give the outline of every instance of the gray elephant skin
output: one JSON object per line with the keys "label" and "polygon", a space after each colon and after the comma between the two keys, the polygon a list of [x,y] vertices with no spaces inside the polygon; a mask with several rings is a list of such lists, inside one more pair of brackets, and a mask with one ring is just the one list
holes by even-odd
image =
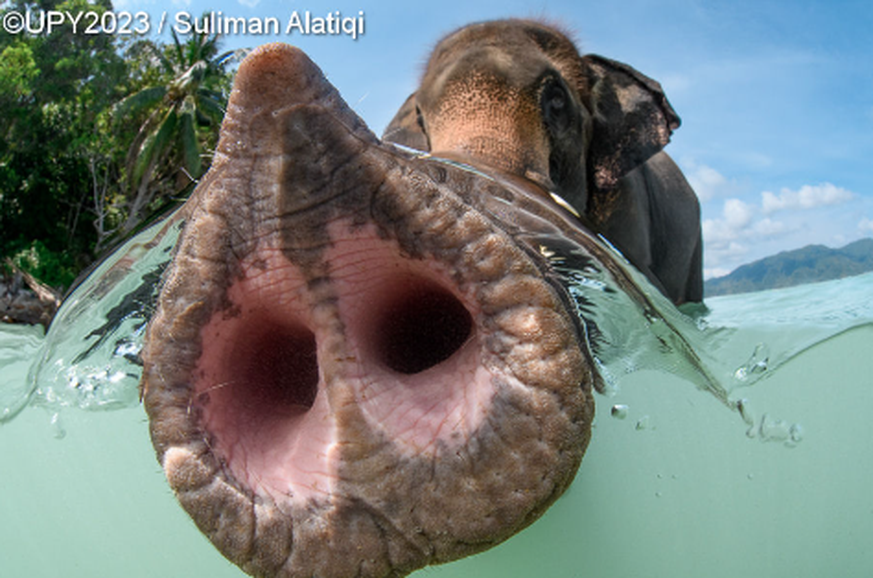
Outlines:
{"label": "gray elephant skin", "polygon": [[539,183],[545,190],[556,193],[572,205],[594,231],[602,234],[675,304],[703,301],[702,244],[699,201],[678,167],[663,150],[680,121],[658,83],[624,64],[595,55],[580,55],[572,41],[558,29],[534,21],[508,20],[469,25],[441,39],[429,58],[420,86],[405,102],[383,134],[385,140],[482,166],[489,166]]}
{"label": "gray elephant skin", "polygon": [[[550,195],[553,186],[575,203],[584,197],[586,175],[577,162],[519,157],[531,173],[493,161],[469,165],[415,153],[376,138],[301,50],[275,43],[253,51],[239,67],[212,167],[183,207],[184,224],[146,332],[142,353],[142,396],[157,457],[181,505],[221,553],[254,577],[401,577],[426,565],[450,561],[492,547],[534,522],[571,484],[590,440],[594,409],[593,390],[603,390],[594,353],[599,331],[583,298],[566,287],[559,265],[608,281],[589,290],[621,292],[653,313],[625,263]],[[625,157],[602,150],[594,181],[616,178],[608,167],[628,162]],[[548,107],[556,113],[572,107],[555,92]],[[546,146],[543,127],[519,127]],[[556,121],[571,136],[585,124]],[[649,149],[666,139],[669,121],[660,128]],[[645,114],[663,116],[664,104],[654,103]],[[576,182],[576,196],[556,184]],[[643,98],[618,92],[618,102]]]}

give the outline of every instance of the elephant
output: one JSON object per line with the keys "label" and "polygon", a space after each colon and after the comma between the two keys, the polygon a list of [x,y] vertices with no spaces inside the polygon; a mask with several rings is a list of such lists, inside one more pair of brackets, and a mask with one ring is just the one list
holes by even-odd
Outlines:
{"label": "elephant", "polygon": [[702,243],[699,200],[678,167],[663,149],[681,122],[658,83],[625,64],[596,55],[581,55],[567,35],[556,28],[537,21],[511,19],[472,24],[446,35],[431,52],[419,88],[408,97],[382,134],[384,140],[471,164],[498,170],[532,181],[567,201],[591,229],[605,237],[674,304],[703,301]]}
{"label": "elephant", "polygon": [[595,391],[605,391],[604,365],[609,351],[621,350],[627,327],[613,322],[637,314],[641,327],[658,318],[664,331],[671,325],[638,282],[643,278],[546,192],[542,183],[408,151],[377,139],[304,52],[281,43],[256,48],[239,66],[212,166],[171,222],[182,224],[143,338],[141,394],[156,455],[179,502],[223,555],[254,576],[284,578],[322,576],[401,577],[425,565],[450,561],[495,546],[534,522],[572,483],[591,437]]}

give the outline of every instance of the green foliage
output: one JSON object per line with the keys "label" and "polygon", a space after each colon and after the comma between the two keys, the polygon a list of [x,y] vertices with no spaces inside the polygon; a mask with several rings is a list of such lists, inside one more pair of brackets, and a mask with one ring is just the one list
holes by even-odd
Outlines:
{"label": "green foliage", "polygon": [[30,47],[23,43],[18,42],[4,48],[0,54],[0,101],[15,102],[27,97],[32,93],[31,83],[39,73]]}
{"label": "green foliage", "polygon": [[29,273],[47,285],[54,288],[64,288],[70,286],[78,274],[78,269],[73,259],[67,254],[63,252],[55,252],[46,247],[40,240],[34,240],[28,246],[16,252],[11,258],[14,264],[21,269]]}
{"label": "green foliage", "polygon": [[[128,219],[121,228],[127,233],[167,195],[177,193],[202,175],[210,162],[204,162],[204,151],[214,147],[230,84],[226,68],[241,55],[237,52],[218,53],[218,37],[194,33],[184,44],[173,32],[173,45],[161,47],[150,41],[140,42],[130,50],[140,59],[148,55],[161,71],[160,75],[152,75],[147,86],[123,99],[114,106],[113,116],[128,127],[133,118],[139,127],[129,149],[126,166],[127,184],[132,200]],[[174,177],[175,188],[167,189],[165,180],[155,176]]]}
{"label": "green foliage", "polygon": [[[207,169],[232,79],[229,69],[234,54],[218,55],[218,38],[202,35],[174,41],[168,45],[116,36],[73,34],[71,29],[58,29],[48,35],[0,35],[0,256],[32,255],[43,265],[23,267],[47,284],[64,286],[71,278],[70,272],[87,266],[109,245],[124,236]],[[0,18],[8,10],[104,11],[113,8],[108,0],[9,0],[0,4]]]}

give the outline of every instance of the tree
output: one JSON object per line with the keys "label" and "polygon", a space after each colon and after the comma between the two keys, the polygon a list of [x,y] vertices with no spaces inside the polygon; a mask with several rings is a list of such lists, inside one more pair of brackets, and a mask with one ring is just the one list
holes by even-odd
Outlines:
{"label": "tree", "polygon": [[[56,29],[50,34],[0,34],[0,262],[6,256],[50,286],[62,288],[113,243],[134,230],[163,203],[204,172],[210,161],[207,151],[214,149],[233,75],[227,70],[238,53],[218,54],[219,38],[199,34],[181,41],[174,36],[172,45],[105,34],[96,35],[76,34],[69,27]],[[55,10],[73,13],[112,10],[111,0],[0,0],[0,18],[10,10]]]}
{"label": "tree", "polygon": [[[115,40],[111,35],[73,34],[71,29],[57,29],[50,34],[0,35],[0,222],[0,254],[11,256],[36,249],[39,240],[39,253],[57,258],[65,272],[50,282],[54,285],[64,285],[76,269],[87,264],[92,257],[95,235],[87,220],[81,218],[90,180],[88,159],[96,143],[105,142],[100,120],[109,106],[119,98],[118,90],[127,68],[116,51]],[[80,0],[52,1],[15,0],[5,4],[3,12],[14,10],[104,11],[112,7],[107,0],[92,1]]]}
{"label": "tree", "polygon": [[25,42],[17,42],[5,47],[0,53],[0,101],[9,106],[13,106],[30,97],[32,93],[32,81],[39,73],[30,47]]}
{"label": "tree", "polygon": [[[202,175],[208,163],[204,163],[204,149],[214,147],[218,128],[223,117],[231,78],[226,68],[240,57],[241,51],[230,51],[218,54],[219,36],[195,33],[183,44],[173,31],[173,45],[162,48],[150,41],[139,43],[132,52],[147,53],[163,72],[156,82],[123,99],[114,108],[114,116],[121,121],[130,117],[142,119],[139,129],[130,146],[126,164],[129,208],[126,221],[121,225],[121,233],[128,233],[142,220],[156,201],[169,194],[176,194]],[[173,182],[164,181],[160,176],[170,177]]]}

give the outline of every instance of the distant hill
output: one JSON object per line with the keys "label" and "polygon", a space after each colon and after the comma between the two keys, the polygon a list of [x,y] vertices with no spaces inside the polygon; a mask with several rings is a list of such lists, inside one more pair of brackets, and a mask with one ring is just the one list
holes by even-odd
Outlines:
{"label": "distant hill", "polygon": [[710,279],[705,282],[705,296],[710,297],[788,287],[809,283],[847,277],[873,271],[873,239],[866,238],[837,249],[828,248],[822,245],[810,245],[796,250],[783,252],[739,267],[727,276]]}

